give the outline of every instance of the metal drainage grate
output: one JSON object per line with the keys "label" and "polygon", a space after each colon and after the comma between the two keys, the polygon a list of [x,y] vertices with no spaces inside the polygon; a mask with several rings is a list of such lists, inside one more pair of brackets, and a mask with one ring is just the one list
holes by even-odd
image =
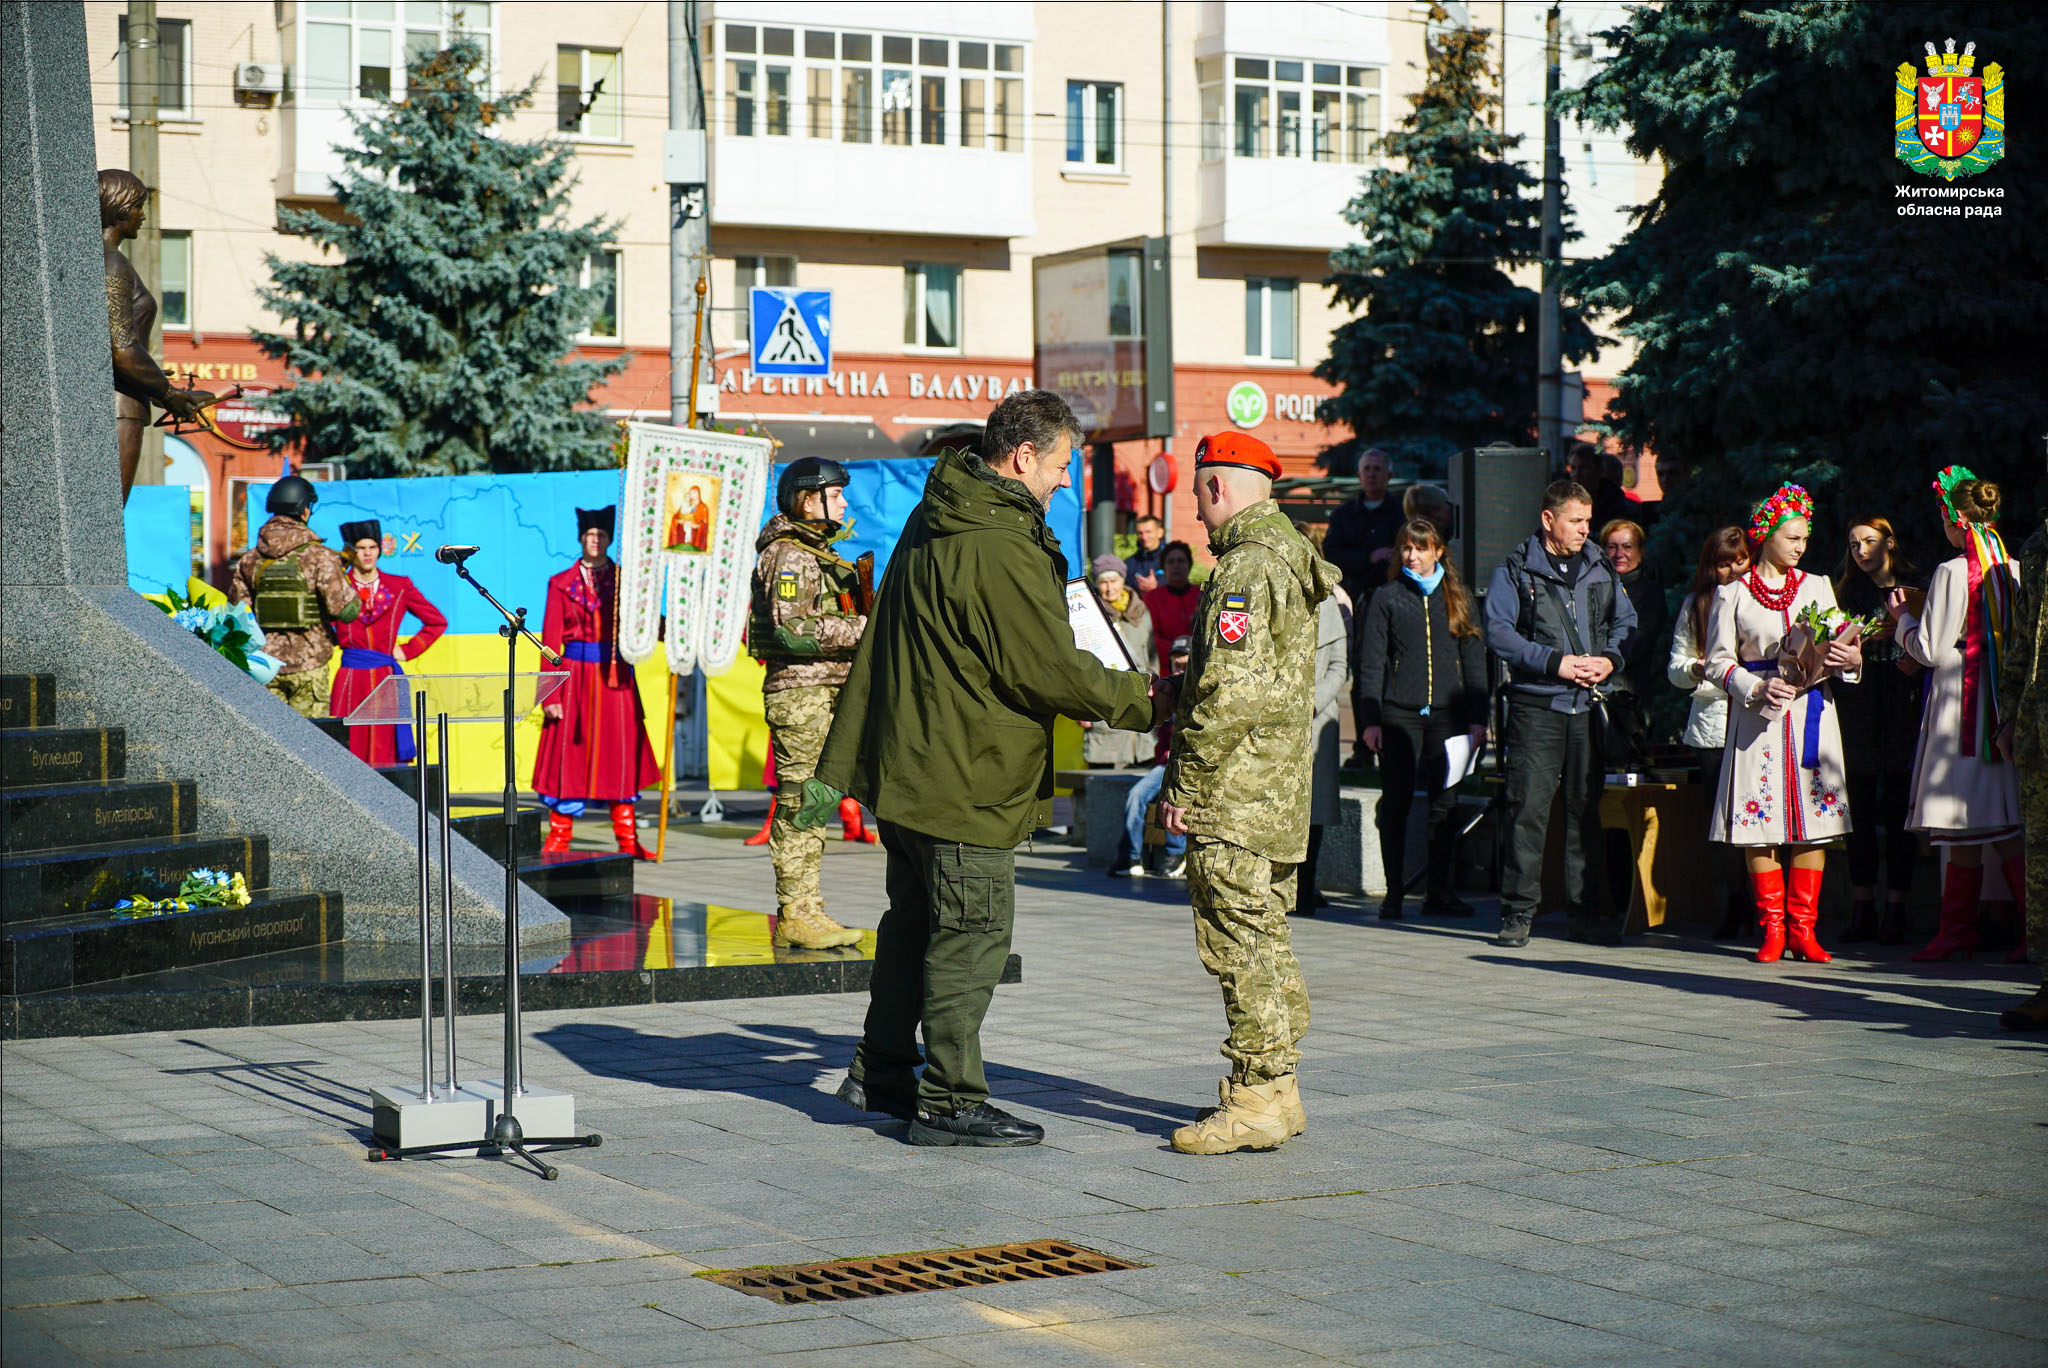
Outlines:
{"label": "metal drainage grate", "polygon": [[707,1271],[698,1275],[734,1289],[784,1304],[840,1301],[914,1292],[1068,1276],[1138,1268],[1142,1265],[1061,1241],[1047,1240],[970,1249],[935,1251],[876,1258],[734,1270]]}

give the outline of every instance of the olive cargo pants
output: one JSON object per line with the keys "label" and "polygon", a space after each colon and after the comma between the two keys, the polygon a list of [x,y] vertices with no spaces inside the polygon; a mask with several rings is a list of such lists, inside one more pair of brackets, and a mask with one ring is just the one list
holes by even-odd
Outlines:
{"label": "olive cargo pants", "polygon": [[[948,842],[885,821],[878,824],[887,859],[886,885],[889,903],[877,931],[869,1010],[849,1075],[871,1089],[907,1095],[921,1059],[925,1069],[915,1088],[919,1109],[944,1114],[971,1108],[989,1097],[978,1033],[1010,951],[1014,918],[1014,853]],[[925,1045],[921,1057],[916,1038],[921,1023]]]}

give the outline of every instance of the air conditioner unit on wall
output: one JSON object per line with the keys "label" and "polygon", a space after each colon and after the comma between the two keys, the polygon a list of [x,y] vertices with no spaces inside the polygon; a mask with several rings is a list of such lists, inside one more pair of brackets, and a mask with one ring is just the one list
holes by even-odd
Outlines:
{"label": "air conditioner unit on wall", "polygon": [[235,88],[239,92],[274,95],[281,93],[284,87],[285,68],[283,64],[248,61],[241,61],[236,64]]}

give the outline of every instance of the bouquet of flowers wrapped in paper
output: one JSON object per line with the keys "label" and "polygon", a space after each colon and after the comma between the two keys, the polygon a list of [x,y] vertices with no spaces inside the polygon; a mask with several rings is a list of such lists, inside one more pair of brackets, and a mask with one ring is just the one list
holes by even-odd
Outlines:
{"label": "bouquet of flowers wrapped in paper", "polygon": [[1865,635],[1875,635],[1882,621],[1853,615],[1837,607],[1826,607],[1810,601],[1794,618],[1792,628],[1781,643],[1778,659],[1778,677],[1803,691],[1822,683],[1828,674],[1825,659],[1829,644],[1858,645]]}
{"label": "bouquet of flowers wrapped in paper", "polygon": [[201,868],[188,873],[176,894],[160,899],[137,896],[124,897],[115,904],[113,910],[118,917],[128,919],[204,907],[244,907],[252,900],[243,874],[237,873],[231,876],[223,871]]}
{"label": "bouquet of flowers wrapped in paper", "polygon": [[174,588],[167,588],[163,597],[147,596],[179,625],[192,633],[261,684],[268,684],[281,669],[282,662],[262,649],[266,642],[265,635],[247,605],[222,602],[209,606],[186,598]]}

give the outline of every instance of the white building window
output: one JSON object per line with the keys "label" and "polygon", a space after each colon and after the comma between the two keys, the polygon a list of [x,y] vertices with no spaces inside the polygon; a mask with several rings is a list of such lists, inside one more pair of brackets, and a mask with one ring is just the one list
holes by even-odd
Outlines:
{"label": "white building window", "polygon": [[959,147],[1022,152],[1025,114],[1022,46],[919,36],[770,27],[729,22],[718,27],[725,137],[789,136],[901,147]]}
{"label": "white building window", "polygon": [[[178,118],[192,118],[190,22],[186,20],[158,19],[157,24],[158,60],[159,64],[158,103],[160,115]],[[125,117],[129,104],[130,83],[128,45],[128,16],[117,15],[116,69],[119,107],[116,117]]]}
{"label": "white building window", "polygon": [[796,283],[797,258],[786,255],[737,255],[734,259],[735,283],[735,300],[743,318],[742,331],[751,342],[751,290],[757,287],[772,288],[793,288]]}
{"label": "white building window", "polygon": [[958,351],[960,347],[960,294],[961,268],[957,266],[914,263],[906,266],[904,282],[904,342],[907,348],[918,351]]}
{"label": "white building window", "polygon": [[1292,362],[1296,359],[1296,299],[1298,282],[1290,278],[1251,278],[1246,281],[1245,314],[1245,355],[1248,360]]}
{"label": "white building window", "polygon": [[192,257],[191,250],[191,234],[187,231],[163,231],[160,240],[160,288],[158,292],[159,320],[166,330],[188,330],[191,326]]}
{"label": "white building window", "polygon": [[581,138],[620,142],[623,138],[621,87],[621,54],[616,50],[569,46],[557,46],[557,131]]}
{"label": "white building window", "polygon": [[486,0],[327,0],[305,0],[297,6],[299,55],[293,81],[293,98],[319,103],[404,99],[406,62],[447,46],[459,32],[474,38],[484,50],[487,86],[493,48],[492,34],[496,6]]}
{"label": "white building window", "polygon": [[618,250],[607,248],[590,253],[582,262],[578,283],[585,288],[598,287],[602,292],[599,308],[586,327],[582,337],[587,340],[614,344],[620,339],[623,294],[621,286],[620,255]]}
{"label": "white building window", "polygon": [[[1243,158],[1275,157],[1364,164],[1374,159],[1372,150],[1381,133],[1381,72],[1379,68],[1279,59],[1237,57],[1230,60],[1229,105],[1231,154]],[[1222,155],[1225,91],[1222,59],[1205,59],[1197,64],[1203,160],[1215,160]]]}
{"label": "white building window", "polygon": [[1103,170],[1120,170],[1123,164],[1122,85],[1113,83],[1068,81],[1066,91],[1066,137],[1065,160],[1068,165]]}
{"label": "white building window", "polygon": [[1224,107],[1226,86],[1223,75],[1224,59],[1211,57],[1199,60],[1196,65],[1199,103],[1200,159],[1205,162],[1222,159],[1226,138]]}

